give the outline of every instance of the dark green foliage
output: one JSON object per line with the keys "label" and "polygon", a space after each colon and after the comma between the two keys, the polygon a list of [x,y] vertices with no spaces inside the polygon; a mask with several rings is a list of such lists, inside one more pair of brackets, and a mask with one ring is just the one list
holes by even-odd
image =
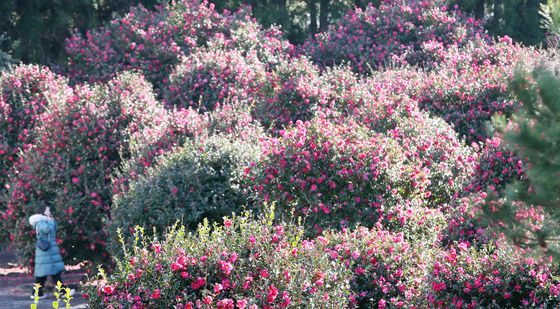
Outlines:
{"label": "dark green foliage", "polygon": [[[116,197],[112,211],[112,219],[109,229],[111,235],[115,235],[118,228],[122,229],[124,234],[128,236],[132,228],[137,224],[150,231],[154,227],[159,233],[180,219],[185,226],[194,229],[205,217],[214,222],[220,220],[223,216],[240,211],[243,206],[249,204],[248,195],[242,183],[245,173],[245,168],[253,161],[257,161],[260,151],[255,144],[216,135],[203,142],[189,142],[176,152],[160,159],[157,165],[148,171],[147,175],[131,183],[129,193]],[[110,244],[112,250],[118,249],[118,244]]]}
{"label": "dark green foliage", "polygon": [[454,0],[450,2],[459,4],[460,8],[465,11],[472,14],[478,19],[484,19],[486,22],[486,28],[491,35],[500,36],[508,35],[516,41],[521,42],[527,45],[534,45],[542,43],[545,37],[545,31],[540,27],[542,18],[539,13],[540,5],[547,3],[547,0]]}

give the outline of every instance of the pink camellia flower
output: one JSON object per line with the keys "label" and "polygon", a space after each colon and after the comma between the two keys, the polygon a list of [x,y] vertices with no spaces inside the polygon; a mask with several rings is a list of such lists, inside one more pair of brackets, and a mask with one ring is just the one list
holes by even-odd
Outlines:
{"label": "pink camellia flower", "polygon": [[210,296],[206,296],[203,300],[204,304],[209,305],[211,305],[213,301],[213,298]]}
{"label": "pink camellia flower", "polygon": [[230,274],[233,269],[233,265],[231,263],[224,261],[220,261],[219,264],[220,264],[220,268],[222,271],[226,276]]}
{"label": "pink camellia flower", "polygon": [[214,287],[214,294],[218,294],[223,290],[223,286],[220,284],[216,284]]}
{"label": "pink camellia flower", "polygon": [[226,219],[228,218],[224,219],[224,226],[228,228],[232,226],[232,220],[230,219]]}
{"label": "pink camellia flower", "polygon": [[161,253],[161,245],[159,244],[153,244],[152,246],[152,250],[156,253],[158,254]]}
{"label": "pink camellia flower", "polygon": [[282,301],[280,305],[280,308],[285,308],[289,306],[291,302],[291,300],[287,291],[283,291],[285,292],[282,292]]}
{"label": "pink camellia flower", "polygon": [[248,303],[249,302],[245,299],[241,299],[237,300],[236,304],[239,309],[245,309]]}
{"label": "pink camellia flower", "polygon": [[178,191],[178,188],[176,186],[172,186],[174,187],[171,187],[170,191],[174,196],[177,195]]}
{"label": "pink camellia flower", "polygon": [[436,282],[432,282],[432,287],[434,291],[438,292],[446,289],[447,288],[445,282],[439,282],[441,283]]}
{"label": "pink camellia flower", "polygon": [[161,298],[161,295],[159,287],[157,290],[156,288],[150,296],[151,299],[157,299]]}
{"label": "pink camellia flower", "polygon": [[217,303],[217,308],[220,309],[233,309],[234,307],[234,301],[231,299],[226,298],[221,300]]}
{"label": "pink camellia flower", "polygon": [[384,309],[386,308],[386,304],[387,304],[386,300],[382,299],[380,301],[379,299],[378,305],[378,309]]}

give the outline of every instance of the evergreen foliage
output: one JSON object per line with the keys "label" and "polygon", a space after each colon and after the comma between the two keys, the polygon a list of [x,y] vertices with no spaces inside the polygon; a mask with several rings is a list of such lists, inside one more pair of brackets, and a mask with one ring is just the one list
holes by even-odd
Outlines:
{"label": "evergreen foliage", "polygon": [[[512,89],[523,104],[522,112],[514,117],[516,124],[507,129],[505,136],[506,142],[522,157],[527,158],[526,179],[514,181],[506,186],[504,199],[490,202],[487,210],[504,229],[509,236],[520,245],[531,247],[541,247],[550,254],[558,258],[558,237],[560,233],[560,195],[560,154],[560,78],[556,69],[542,65],[531,70],[520,69],[512,83]],[[501,127],[505,127],[505,120],[496,121]]]}

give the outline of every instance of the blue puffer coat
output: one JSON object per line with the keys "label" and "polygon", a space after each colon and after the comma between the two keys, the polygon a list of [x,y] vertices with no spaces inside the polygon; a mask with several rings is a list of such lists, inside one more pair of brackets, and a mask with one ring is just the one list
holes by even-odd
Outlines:
{"label": "blue puffer coat", "polygon": [[36,230],[37,236],[36,234],[37,239],[42,238],[50,242],[50,247],[46,252],[36,247],[35,262],[35,266],[34,273],[35,277],[41,277],[55,275],[63,271],[65,267],[58,247],[56,243],[56,230],[57,226],[55,220],[43,215],[32,215],[29,220]]}

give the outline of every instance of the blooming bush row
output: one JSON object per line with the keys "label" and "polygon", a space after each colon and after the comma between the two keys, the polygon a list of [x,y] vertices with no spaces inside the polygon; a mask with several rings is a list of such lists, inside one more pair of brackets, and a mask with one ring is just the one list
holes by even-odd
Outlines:
{"label": "blooming bush row", "polygon": [[270,212],[256,219],[249,214],[223,218],[223,224],[210,226],[207,222],[199,226],[195,234],[175,226],[162,238],[147,237],[142,228],[137,227],[131,245],[124,245],[130,240],[123,240],[123,257],[118,259],[116,271],[110,277],[101,272],[103,280],[86,288],[86,297],[92,308],[148,308],[172,305],[179,308],[293,308],[303,307],[342,308],[366,307],[385,308],[415,308],[438,307],[475,308],[481,307],[504,308],[554,307],[560,304],[558,273],[557,267],[546,261],[522,257],[519,252],[490,244],[478,247],[466,242],[455,243],[446,249],[426,243],[406,240],[403,234],[376,229],[360,228],[327,233],[314,239],[304,239],[302,226],[291,223],[275,223]]}
{"label": "blooming bush row", "polygon": [[401,221],[405,221],[403,215],[410,206],[419,203],[424,207],[438,207],[449,202],[460,193],[461,188],[466,184],[473,172],[474,162],[472,151],[457,140],[451,129],[439,130],[446,127],[445,123],[427,122],[416,131],[414,125],[423,125],[426,118],[416,117],[388,132],[371,132],[367,127],[349,119],[339,124],[319,117],[310,122],[297,121],[294,128],[279,131],[280,137],[265,140],[264,159],[255,173],[248,171],[254,189],[259,191],[264,200],[277,202],[280,209],[290,212],[293,208],[300,214],[307,215],[307,223],[318,229],[354,225],[359,222],[368,226],[393,217],[402,217]]}
{"label": "blooming bush row", "polygon": [[270,216],[260,220],[254,220],[248,215],[224,219],[223,225],[209,225],[207,221],[197,229],[197,233],[187,233],[184,228],[173,229],[160,241],[144,236],[140,227],[135,230],[137,242],[133,247],[125,246],[124,257],[117,261],[117,271],[98,285],[88,287],[86,296],[91,308],[149,308],[173,306],[177,308],[289,308],[308,307],[334,308],[344,303],[348,287],[345,270],[334,263],[322,252],[327,245],[320,241],[302,240],[302,227],[287,223],[273,223]]}

